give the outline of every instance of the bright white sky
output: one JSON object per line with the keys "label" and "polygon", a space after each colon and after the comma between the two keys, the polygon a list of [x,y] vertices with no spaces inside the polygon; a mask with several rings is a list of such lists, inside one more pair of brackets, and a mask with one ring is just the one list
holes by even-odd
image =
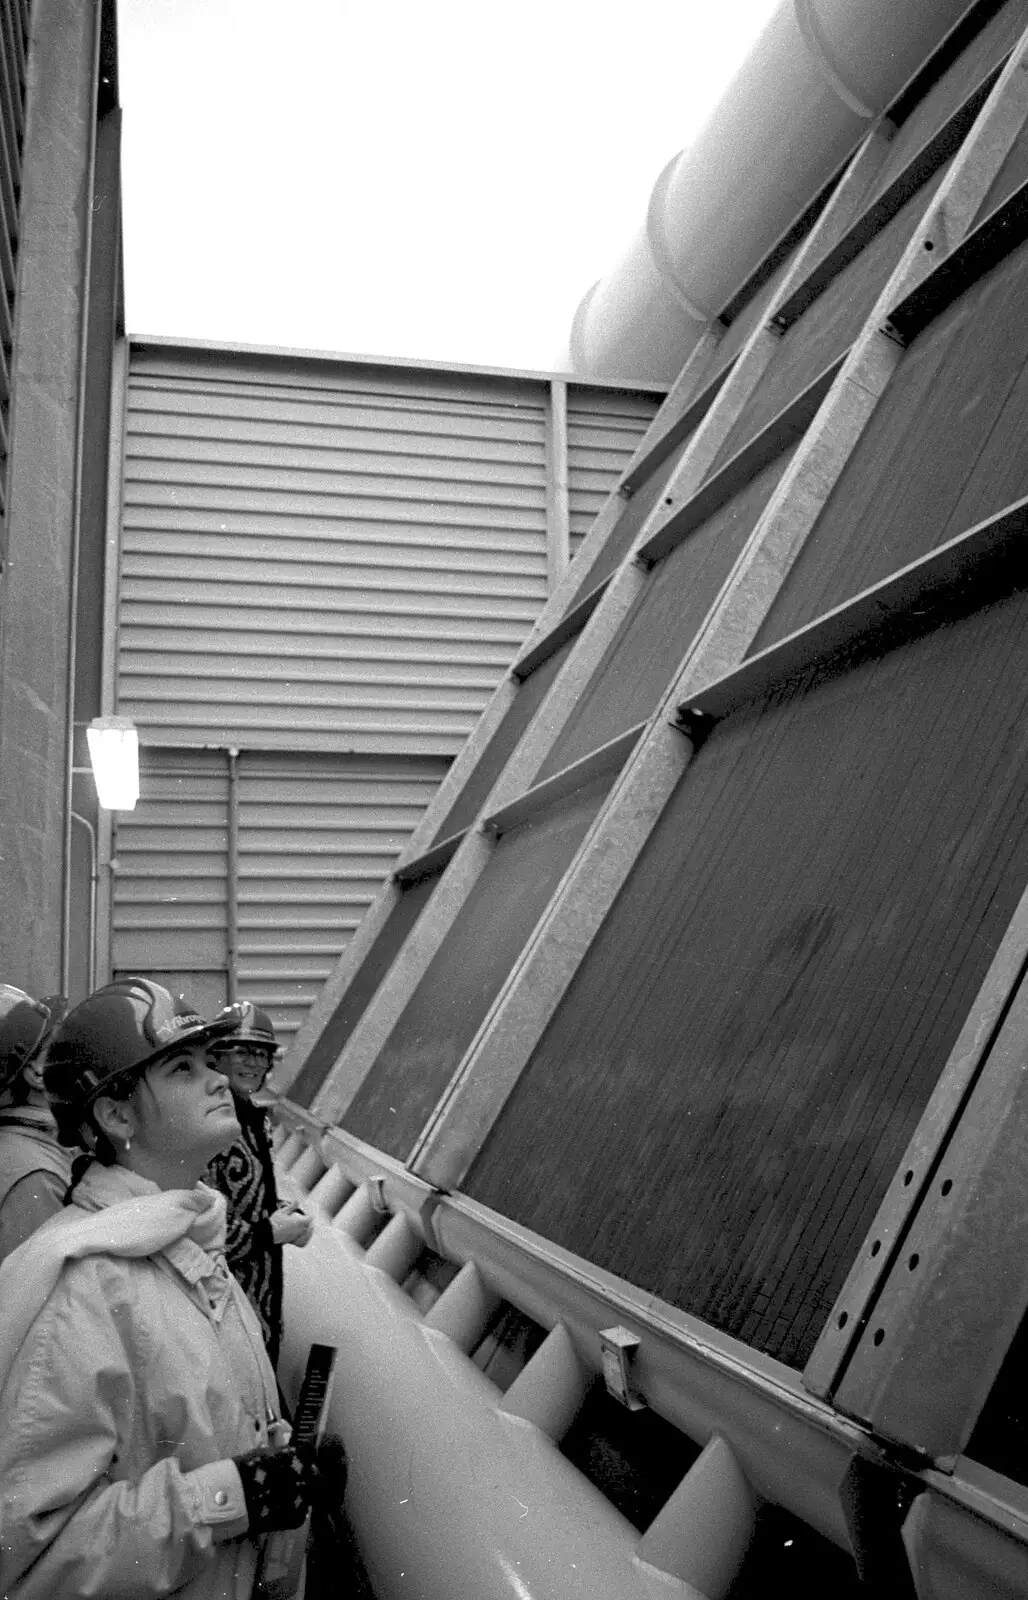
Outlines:
{"label": "bright white sky", "polygon": [[692,139],[780,0],[149,0],[119,0],[127,319],[131,333],[542,369],[557,365],[578,300],[621,254],[641,223],[651,188],[665,162]]}

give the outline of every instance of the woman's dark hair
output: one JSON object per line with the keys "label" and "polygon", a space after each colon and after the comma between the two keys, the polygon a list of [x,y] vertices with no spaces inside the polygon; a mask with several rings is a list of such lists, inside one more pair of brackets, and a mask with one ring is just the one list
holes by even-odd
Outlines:
{"label": "woman's dark hair", "polygon": [[[78,1131],[83,1151],[73,1159],[70,1184],[65,1197],[65,1204],[70,1202],[74,1189],[94,1159],[106,1167],[115,1165],[117,1152],[113,1144],[97,1123],[94,1114],[95,1100],[88,1108]],[[149,1062],[140,1067],[122,1073],[105,1085],[102,1094],[95,1099],[105,1098],[121,1102],[129,1100],[145,1076]]]}

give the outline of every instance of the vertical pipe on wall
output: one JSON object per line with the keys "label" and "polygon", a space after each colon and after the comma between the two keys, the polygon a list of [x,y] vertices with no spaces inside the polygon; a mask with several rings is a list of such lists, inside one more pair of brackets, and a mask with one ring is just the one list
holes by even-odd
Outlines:
{"label": "vertical pipe on wall", "polygon": [[97,838],[96,831],[89,819],[75,811],[71,811],[71,820],[86,829],[90,844],[90,905],[88,946],[89,954],[89,969],[88,988],[91,993],[96,987],[96,949],[98,864]]}
{"label": "vertical pipe on wall", "polygon": [[[123,335],[115,341],[111,377],[111,427],[108,460],[108,486],[101,654],[101,715],[113,715],[117,709],[117,675],[124,470],[124,446],[127,391],[128,341]],[[97,855],[97,918],[94,957],[96,983],[109,982],[112,975],[111,951],[114,858],[113,849],[113,814],[101,808],[98,820]]]}
{"label": "vertical pipe on wall", "polygon": [[566,571],[570,560],[570,526],[568,461],[567,383],[559,379],[553,379],[548,383],[546,435],[547,498],[546,513],[547,543],[547,575],[548,593],[552,594]]}
{"label": "vertical pipe on wall", "polygon": [[239,835],[238,748],[230,747],[227,752],[228,770],[228,813],[226,894],[227,958],[227,987],[228,1001],[232,1004],[238,997],[238,899]]}
{"label": "vertical pipe on wall", "polygon": [[100,0],[93,0],[92,71],[90,81],[93,101],[85,176],[85,207],[78,354],[75,437],[75,458],[72,500],[66,694],[65,774],[59,991],[69,993],[70,979],[73,780],[75,729],[76,648],[78,627],[78,600],[81,533],[83,459],[89,326],[89,307],[97,133],[96,94],[99,80],[101,39]]}

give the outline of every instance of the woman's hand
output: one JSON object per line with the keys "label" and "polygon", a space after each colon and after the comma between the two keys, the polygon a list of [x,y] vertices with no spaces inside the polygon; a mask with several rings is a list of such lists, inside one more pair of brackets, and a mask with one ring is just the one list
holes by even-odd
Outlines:
{"label": "woman's hand", "polygon": [[270,1221],[273,1241],[276,1245],[291,1244],[301,1247],[309,1243],[313,1230],[313,1219],[303,1208],[294,1202],[281,1205],[271,1216]]}

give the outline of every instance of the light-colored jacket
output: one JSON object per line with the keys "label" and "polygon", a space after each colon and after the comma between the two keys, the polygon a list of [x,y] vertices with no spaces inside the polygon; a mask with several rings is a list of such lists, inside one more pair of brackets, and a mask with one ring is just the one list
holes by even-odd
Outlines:
{"label": "light-colored jacket", "polygon": [[278,1397],[255,1316],[223,1263],[224,1201],[206,1187],[166,1193],[123,1169],[92,1166],[76,1191],[76,1203],[45,1225],[0,1266],[0,1592],[9,1600],[182,1596],[186,1600],[244,1600],[252,1594],[258,1547],[248,1537],[243,1487],[231,1458],[265,1444]]}

